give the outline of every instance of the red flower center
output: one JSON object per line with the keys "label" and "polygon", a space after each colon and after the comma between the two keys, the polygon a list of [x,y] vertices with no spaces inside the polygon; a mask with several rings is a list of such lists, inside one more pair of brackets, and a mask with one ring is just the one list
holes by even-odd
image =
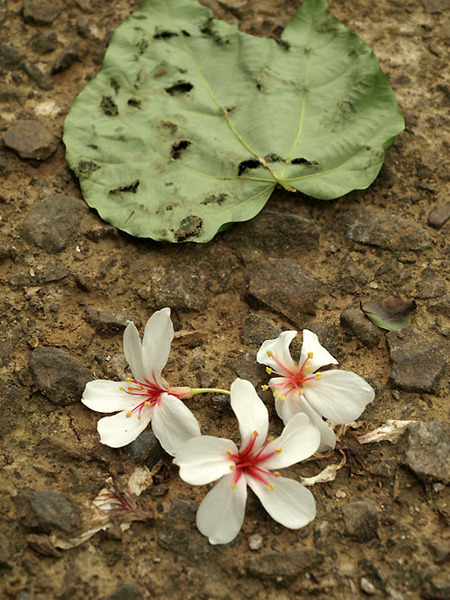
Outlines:
{"label": "red flower center", "polygon": [[254,448],[258,432],[254,431],[252,437],[248,443],[235,454],[227,453],[229,458],[233,460],[235,464],[230,466],[231,470],[235,470],[232,487],[234,488],[241,477],[243,472],[265,484],[269,489],[273,489],[273,484],[269,484],[265,476],[270,475],[279,476],[277,472],[272,473],[271,471],[264,469],[259,466],[275,454],[281,451],[281,448],[271,452],[265,452],[266,448],[270,442],[270,439],[258,450],[254,452]]}

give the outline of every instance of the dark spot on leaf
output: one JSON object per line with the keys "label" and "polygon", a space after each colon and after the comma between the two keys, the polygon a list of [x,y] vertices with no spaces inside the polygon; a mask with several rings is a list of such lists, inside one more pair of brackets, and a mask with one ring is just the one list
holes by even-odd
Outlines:
{"label": "dark spot on leaf", "polygon": [[95,144],[89,144],[86,146],[95,150],[98,150],[98,146]]}
{"label": "dark spot on leaf", "polygon": [[162,126],[163,127],[167,129],[171,134],[174,134],[177,130],[177,125],[171,122],[172,121],[161,120],[160,122]]}
{"label": "dark spot on leaf", "polygon": [[142,70],[140,70],[137,75],[133,86],[135,90],[138,90],[140,86],[142,83]]}
{"label": "dark spot on leaf", "polygon": [[182,30],[182,32],[183,36],[187,37],[191,37],[191,35],[188,31],[184,30]]}
{"label": "dark spot on leaf", "polygon": [[121,193],[127,193],[127,192],[135,194],[140,184],[140,180],[137,180],[129,184],[119,187],[109,191],[109,193],[113,195]]}
{"label": "dark spot on leaf", "polygon": [[137,51],[140,56],[143,55],[147,48],[148,48],[149,44],[145,30],[139,27],[135,27],[134,29],[139,32],[140,36],[135,42],[134,45]]}
{"label": "dark spot on leaf", "polygon": [[182,242],[192,238],[198,237],[202,233],[203,222],[201,218],[197,216],[190,215],[182,220],[179,228],[174,233],[175,240],[178,242]]}
{"label": "dark spot on leaf", "polygon": [[119,92],[120,88],[120,86],[118,82],[114,78],[110,78],[110,82],[111,86],[116,94]]}
{"label": "dark spot on leaf", "polygon": [[126,223],[132,218],[135,213],[135,210],[133,209],[127,218],[124,222],[125,223]]}
{"label": "dark spot on leaf", "polygon": [[225,107],[225,111],[229,114],[234,110],[235,110],[236,107],[234,106],[230,106],[232,107]]}
{"label": "dark spot on leaf", "polygon": [[179,206],[180,203],[178,202],[173,202],[167,205],[166,204],[165,210],[168,211],[172,211],[175,207]]}
{"label": "dark spot on leaf", "polygon": [[302,157],[298,158],[296,158],[291,160],[291,164],[299,165],[303,165],[306,167],[317,169],[319,165],[316,161],[310,161]]}
{"label": "dark spot on leaf", "polygon": [[352,58],[357,58],[359,55],[358,49],[354,48],[348,52],[348,56]]}
{"label": "dark spot on leaf", "polygon": [[81,160],[78,164],[75,171],[80,180],[83,180],[89,178],[91,174],[101,167],[94,162],[85,160]]}
{"label": "dark spot on leaf", "polygon": [[212,17],[205,21],[200,30],[200,32],[207,36],[212,38],[214,42],[218,45],[228,44],[230,40],[226,38],[220,36],[215,29],[214,25],[214,21]]}
{"label": "dark spot on leaf", "polygon": [[172,145],[171,150],[171,158],[175,159],[175,160],[180,158],[182,152],[191,145],[191,142],[187,140],[180,139],[175,141]]}
{"label": "dark spot on leaf", "polygon": [[101,100],[100,107],[106,116],[117,116],[119,113],[118,107],[114,101],[111,96],[103,96]]}
{"label": "dark spot on leaf", "polygon": [[228,198],[228,194],[224,193],[222,193],[215,195],[211,195],[206,198],[200,203],[203,205],[214,204],[218,204],[219,206]]}
{"label": "dark spot on leaf", "polygon": [[267,163],[282,162],[284,162],[284,159],[275,153],[272,153],[265,156],[264,159]]}
{"label": "dark spot on leaf", "polygon": [[141,100],[133,97],[128,100],[127,104],[132,107],[139,108],[140,110],[141,106]]}
{"label": "dark spot on leaf", "polygon": [[180,81],[175,84],[165,89],[166,92],[171,95],[178,95],[182,94],[187,93],[192,90],[193,86],[191,83],[182,81]]}
{"label": "dark spot on leaf", "polygon": [[153,75],[156,79],[157,78],[164,76],[166,74],[166,70],[162,68]]}
{"label": "dark spot on leaf", "polygon": [[258,91],[261,91],[262,89],[262,84],[258,81],[256,81],[256,89],[257,87]]}
{"label": "dark spot on leaf", "polygon": [[249,159],[241,162],[238,167],[238,176],[239,176],[243,174],[249,170],[254,169],[260,166],[260,162],[257,160],[253,159]]}
{"label": "dark spot on leaf", "polygon": [[313,49],[312,48],[308,46],[304,46],[303,51],[305,55],[305,56],[309,56],[313,53]]}
{"label": "dark spot on leaf", "polygon": [[318,24],[316,28],[316,32],[320,34],[336,34],[339,30],[339,26],[337,22],[332,21],[327,18],[327,19],[322,22],[323,23]]}
{"label": "dark spot on leaf", "polygon": [[167,39],[173,37],[178,37],[179,34],[175,32],[167,31],[162,31],[154,34],[154,39]]}
{"label": "dark spot on leaf", "polygon": [[274,34],[270,37],[276,41],[278,45],[284,49],[286,51],[288,51],[290,48],[290,43],[284,40],[277,36],[277,35]]}
{"label": "dark spot on leaf", "polygon": [[131,18],[133,18],[137,20],[146,20],[147,18],[147,16],[142,14],[137,14],[135,13],[131,15]]}

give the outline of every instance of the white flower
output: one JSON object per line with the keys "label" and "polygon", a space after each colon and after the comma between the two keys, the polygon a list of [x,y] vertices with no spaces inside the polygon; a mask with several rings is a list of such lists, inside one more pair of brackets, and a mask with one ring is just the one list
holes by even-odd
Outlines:
{"label": "white flower", "polygon": [[110,413],[120,411],[116,415],[100,419],[97,426],[103,444],[116,448],[124,446],[136,439],[152,420],[153,432],[166,452],[174,456],[178,447],[192,437],[200,435],[200,429],[196,418],[179,398],[189,398],[192,394],[191,388],[170,388],[160,374],[167,362],[174,333],[169,308],[165,308],[154,313],[147,322],[142,343],[137,329],[133,323],[129,323],[124,332],[124,353],[134,377],[122,382],[99,380],[88,383],[83,394],[82,401],[88,408],[99,412]]}
{"label": "white flower", "polygon": [[272,470],[289,466],[309,457],[318,449],[321,434],[310,422],[306,415],[302,414],[292,419],[277,439],[266,441],[268,429],[268,412],[251,383],[238,378],[231,386],[231,406],[238,420],[242,443],[240,450],[231,440],[209,436],[202,436],[191,439],[179,449],[173,462],[180,467],[180,475],[183,480],[194,485],[206,484],[221,478],[203,500],[197,513],[197,525],[201,533],[208,537],[211,544],[229,543],[236,537],[242,525],[244,518],[248,484],[272,518],[291,529],[303,527],[315,517],[315,501],[311,492],[295,480],[281,477],[277,471]]}
{"label": "white flower", "polygon": [[277,375],[268,382],[274,394],[276,411],[285,424],[297,413],[306,413],[321,432],[321,451],[335,447],[336,436],[330,427],[323,421],[322,416],[337,424],[343,424],[351,422],[358,418],[375,396],[374,390],[363,378],[352,372],[340,370],[317,371],[321,366],[339,363],[319,342],[317,335],[306,329],[303,332],[303,342],[299,364],[292,359],[289,349],[290,343],[297,334],[297,331],[286,331],[280,334],[278,338],[264,342],[257,354],[257,361],[267,366],[267,373]]}

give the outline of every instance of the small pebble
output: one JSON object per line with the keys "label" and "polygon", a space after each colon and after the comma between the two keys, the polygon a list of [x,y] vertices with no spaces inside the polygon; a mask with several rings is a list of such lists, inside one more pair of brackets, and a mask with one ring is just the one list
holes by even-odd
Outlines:
{"label": "small pebble", "polygon": [[376,593],[376,589],[374,585],[366,578],[362,577],[360,581],[360,586],[362,591],[368,595],[372,595]]}
{"label": "small pebble", "polygon": [[249,537],[248,544],[250,549],[255,551],[261,549],[263,545],[263,538],[261,534],[254,534]]}

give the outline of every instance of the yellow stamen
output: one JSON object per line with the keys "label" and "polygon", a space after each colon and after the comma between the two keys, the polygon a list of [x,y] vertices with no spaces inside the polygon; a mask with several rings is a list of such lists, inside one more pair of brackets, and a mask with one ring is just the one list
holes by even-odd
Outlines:
{"label": "yellow stamen", "polygon": [[311,365],[306,365],[305,367],[305,371],[307,372],[311,372],[312,370],[312,369]]}
{"label": "yellow stamen", "polygon": [[141,418],[141,416],[139,413],[137,416],[138,420],[142,419]]}
{"label": "yellow stamen", "polygon": [[132,383],[133,381],[134,380],[130,377],[127,377],[126,380],[128,383]]}
{"label": "yellow stamen", "polygon": [[273,484],[269,484],[266,486],[269,491],[270,491],[274,489],[274,485]]}
{"label": "yellow stamen", "polygon": [[304,391],[303,390],[299,390],[298,393],[300,396],[304,395]]}
{"label": "yellow stamen", "polygon": [[275,389],[273,392],[274,399],[275,398],[279,397],[278,396],[278,393]]}
{"label": "yellow stamen", "polygon": [[277,453],[281,453],[282,449],[283,448],[279,447],[277,448],[276,448],[275,452]]}
{"label": "yellow stamen", "polygon": [[234,483],[231,484],[231,489],[236,489],[236,484]]}
{"label": "yellow stamen", "polygon": [[278,472],[273,472],[273,475],[276,477],[280,477],[280,473]]}
{"label": "yellow stamen", "polygon": [[308,358],[311,359],[312,359],[314,355],[313,352],[308,352]]}
{"label": "yellow stamen", "polygon": [[322,377],[322,373],[320,372],[316,372],[315,374],[315,378],[316,380],[320,380]]}
{"label": "yellow stamen", "polygon": [[129,390],[127,391],[131,391],[130,392],[134,390],[135,388],[131,386],[130,385],[127,389]]}
{"label": "yellow stamen", "polygon": [[145,407],[149,407],[151,404],[151,402],[149,401],[145,401],[144,404]]}
{"label": "yellow stamen", "polygon": [[280,395],[282,396],[278,396],[278,400],[282,401],[286,400],[286,396],[284,395]]}
{"label": "yellow stamen", "polygon": [[256,430],[254,430],[252,434],[255,438],[256,437],[258,436],[258,431]]}
{"label": "yellow stamen", "polygon": [[270,367],[266,367],[266,370],[267,374],[271,375],[273,371],[272,370]]}
{"label": "yellow stamen", "polygon": [[261,386],[261,388],[264,392],[265,391],[269,389],[269,386],[265,384]]}
{"label": "yellow stamen", "polygon": [[233,455],[232,454],[232,452],[230,451],[226,451],[226,455],[229,456]]}
{"label": "yellow stamen", "polygon": [[275,439],[274,436],[270,436],[267,438],[267,442],[271,442]]}
{"label": "yellow stamen", "polygon": [[229,466],[230,470],[235,470],[236,466],[235,465],[231,465]]}
{"label": "yellow stamen", "polygon": [[124,392],[126,391],[124,387],[119,387],[120,392],[121,391],[125,391]]}
{"label": "yellow stamen", "polygon": [[126,413],[126,417],[130,417],[132,413],[133,412],[129,411]]}
{"label": "yellow stamen", "polygon": [[272,357],[273,356],[273,352],[271,351],[267,351],[267,355],[268,357]]}

